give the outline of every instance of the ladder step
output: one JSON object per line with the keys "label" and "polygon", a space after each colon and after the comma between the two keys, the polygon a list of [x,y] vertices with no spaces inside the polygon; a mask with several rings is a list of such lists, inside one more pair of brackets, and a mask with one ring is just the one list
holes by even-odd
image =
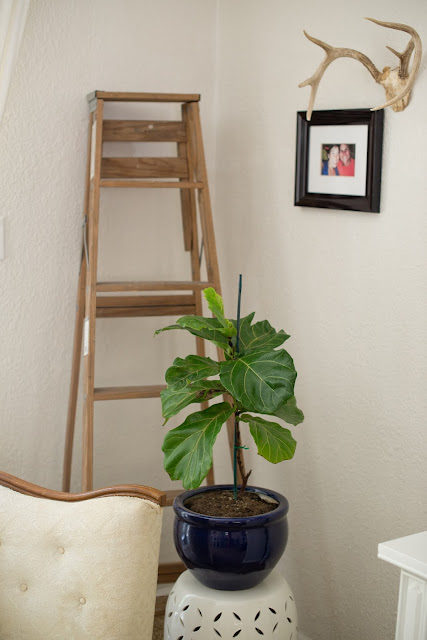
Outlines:
{"label": "ladder step", "polygon": [[196,305],[191,306],[178,306],[140,307],[103,308],[97,309],[96,316],[98,318],[119,318],[142,317],[180,316],[189,315],[196,315]]}
{"label": "ladder step", "polygon": [[186,158],[172,157],[137,158],[135,157],[103,157],[101,161],[101,178],[188,178],[188,168]]}
{"label": "ladder step", "polygon": [[140,102],[196,102],[200,101],[200,94],[185,94],[163,93],[152,93],[130,92],[107,92],[98,90],[88,95],[88,100],[89,102],[95,98],[101,99],[107,101]]}
{"label": "ladder step", "polygon": [[119,307],[103,308],[97,309],[96,316],[98,318],[118,318],[141,317],[179,316],[190,315],[196,315],[196,305],[188,306],[166,306],[150,307]]}
{"label": "ladder step", "polygon": [[160,397],[160,392],[167,387],[164,385],[147,385],[145,386],[133,386],[111,387],[100,387],[94,389],[94,401],[110,400],[153,398]]}
{"label": "ladder step", "polygon": [[180,295],[130,296],[97,296],[96,300],[97,308],[122,307],[146,307],[169,306],[193,306],[195,303],[195,299],[194,294],[190,295]]}
{"label": "ladder step", "polygon": [[135,120],[104,120],[102,133],[103,137],[103,141],[110,141],[165,142],[186,142],[186,128],[183,121],[157,121]]}
{"label": "ladder step", "polygon": [[142,291],[173,291],[177,290],[188,291],[198,291],[210,287],[215,287],[214,283],[203,281],[147,281],[135,282],[98,282],[96,285],[96,292],[119,292]]}
{"label": "ladder step", "polygon": [[184,181],[180,182],[176,181],[174,182],[138,180],[115,180],[103,179],[99,181],[101,187],[141,188],[163,188],[186,189],[203,189],[204,185],[203,182],[190,182]]}
{"label": "ladder step", "polygon": [[147,296],[97,296],[96,300],[97,310],[96,314],[97,318],[157,316],[196,315],[195,297],[193,293],[192,295]]}

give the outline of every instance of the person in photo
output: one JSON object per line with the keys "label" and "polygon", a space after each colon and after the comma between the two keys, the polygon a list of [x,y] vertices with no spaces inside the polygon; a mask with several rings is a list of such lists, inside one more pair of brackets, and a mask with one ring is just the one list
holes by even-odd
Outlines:
{"label": "person in photo", "polygon": [[340,176],[346,176],[353,177],[355,174],[355,160],[352,155],[350,145],[345,143],[339,145],[339,159],[337,165],[337,169]]}
{"label": "person in photo", "polygon": [[321,174],[323,175],[336,176],[340,175],[337,167],[339,160],[339,149],[338,145],[332,145],[328,151],[326,145],[324,148],[327,154],[327,160],[322,161],[322,170]]}

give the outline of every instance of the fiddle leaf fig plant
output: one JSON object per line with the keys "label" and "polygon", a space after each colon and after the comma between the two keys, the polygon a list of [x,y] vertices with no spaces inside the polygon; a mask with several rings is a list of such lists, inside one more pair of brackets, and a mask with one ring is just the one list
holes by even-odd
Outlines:
{"label": "fiddle leaf fig plant", "polygon": [[[165,469],[173,480],[180,480],[186,490],[198,488],[212,466],[213,448],[218,434],[224,424],[234,415],[236,434],[235,442],[236,454],[236,464],[241,464],[240,423],[246,423],[257,447],[258,454],[274,464],[293,457],[297,443],[289,430],[275,421],[263,419],[259,414],[275,417],[294,426],[302,422],[304,417],[295,400],[294,387],[297,374],[291,357],[285,349],[277,349],[290,337],[282,330],[276,331],[267,320],[253,323],[254,312],[238,321],[225,318],[223,299],[213,288],[206,288],[203,294],[214,317],[186,316],[178,319],[175,324],[159,329],[156,334],[169,330],[185,330],[212,343],[223,351],[224,359],[218,362],[208,357],[190,355],[185,358],[176,358],[166,373],[167,388],[161,392],[162,412],[166,422],[188,405],[208,401],[220,395],[226,394],[231,398],[231,402],[222,401],[189,415],[182,424],[166,433],[163,445]],[[243,479],[243,491],[246,485],[249,473]]]}

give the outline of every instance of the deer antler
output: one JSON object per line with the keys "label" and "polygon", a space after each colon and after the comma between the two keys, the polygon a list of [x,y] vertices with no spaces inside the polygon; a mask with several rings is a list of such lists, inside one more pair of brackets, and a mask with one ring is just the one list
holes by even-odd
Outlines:
{"label": "deer antler", "polygon": [[390,46],[386,46],[387,50],[388,49],[400,59],[399,70],[399,77],[408,77],[408,67],[410,58],[415,46],[413,38],[412,37],[403,53],[398,52]]}
{"label": "deer antler", "polygon": [[[364,54],[354,49],[333,47],[324,42],[312,37],[304,31],[305,36],[312,42],[324,49],[326,55],[314,74],[308,79],[300,84],[299,87],[311,85],[311,91],[309,105],[307,112],[307,120],[310,120],[319,83],[327,67],[337,58],[344,57],[352,58],[362,63],[368,70],[376,82],[384,86],[388,100],[386,103],[371,110],[377,110],[394,105],[394,110],[399,111],[405,108],[409,100],[409,93],[413,86],[421,63],[422,49],[421,39],[416,31],[411,27],[402,24],[378,21],[372,18],[365,18],[381,26],[403,31],[411,35],[411,39],[404,51],[400,53],[387,46],[400,60],[399,68],[391,70],[386,66],[381,73],[370,59]],[[409,60],[415,48],[414,60],[411,71],[408,75]]]}
{"label": "deer antler", "polygon": [[[409,101],[409,94],[413,86],[420,67],[422,55],[422,43],[419,34],[410,26],[398,23],[384,22],[376,20],[372,18],[365,18],[378,25],[405,32],[412,36],[408,44],[403,53],[396,52],[393,48],[386,47],[391,51],[400,59],[399,68],[391,70],[386,66],[383,70],[383,75],[387,76],[379,82],[385,87],[387,97],[389,97],[388,91],[393,96],[384,104],[371,110],[379,110],[389,106],[396,105],[402,100],[402,105],[396,107],[394,110],[399,111],[404,109],[407,105]],[[414,52],[414,58],[411,71],[408,76],[408,64],[413,50]],[[400,88],[400,90],[396,96],[396,91]]]}
{"label": "deer antler", "polygon": [[307,120],[310,120],[318,87],[321,79],[328,66],[336,59],[343,57],[347,57],[355,59],[362,63],[369,71],[377,83],[381,75],[381,73],[367,56],[359,51],[347,48],[339,48],[333,47],[322,41],[314,38],[304,31],[305,36],[312,42],[323,48],[326,53],[325,57],[313,75],[308,79],[298,85],[301,88],[311,84],[311,92],[309,106],[307,112]]}

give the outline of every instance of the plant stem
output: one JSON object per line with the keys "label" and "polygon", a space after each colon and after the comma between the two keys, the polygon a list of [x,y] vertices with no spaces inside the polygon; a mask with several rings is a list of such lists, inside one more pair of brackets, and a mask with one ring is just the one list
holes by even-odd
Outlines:
{"label": "plant stem", "polygon": [[242,480],[242,484],[239,492],[239,496],[243,496],[246,488],[249,477],[251,474],[252,470],[245,474],[243,459],[243,449],[246,448],[241,446],[240,429],[238,424],[237,427],[237,461],[239,468]]}
{"label": "plant stem", "polygon": [[237,446],[238,434],[238,424],[237,413],[235,413],[234,428],[234,444],[233,467],[233,486],[234,500],[237,500],[238,495],[237,484],[237,454],[238,450]]}
{"label": "plant stem", "polygon": [[239,277],[238,301],[237,312],[237,325],[236,346],[236,350],[237,354],[239,354],[239,350],[240,330],[240,312],[241,304],[242,282],[242,274],[240,274]]}
{"label": "plant stem", "polygon": [[[236,410],[235,414],[234,431],[234,444],[233,467],[233,486],[234,500],[237,500],[238,495],[237,486],[237,473],[238,451],[241,457],[240,440],[240,434],[238,424],[238,413]],[[242,289],[242,273],[239,276],[238,298],[237,313],[237,324],[236,347],[236,352],[238,357],[239,351],[239,344],[240,322],[241,293]]]}

